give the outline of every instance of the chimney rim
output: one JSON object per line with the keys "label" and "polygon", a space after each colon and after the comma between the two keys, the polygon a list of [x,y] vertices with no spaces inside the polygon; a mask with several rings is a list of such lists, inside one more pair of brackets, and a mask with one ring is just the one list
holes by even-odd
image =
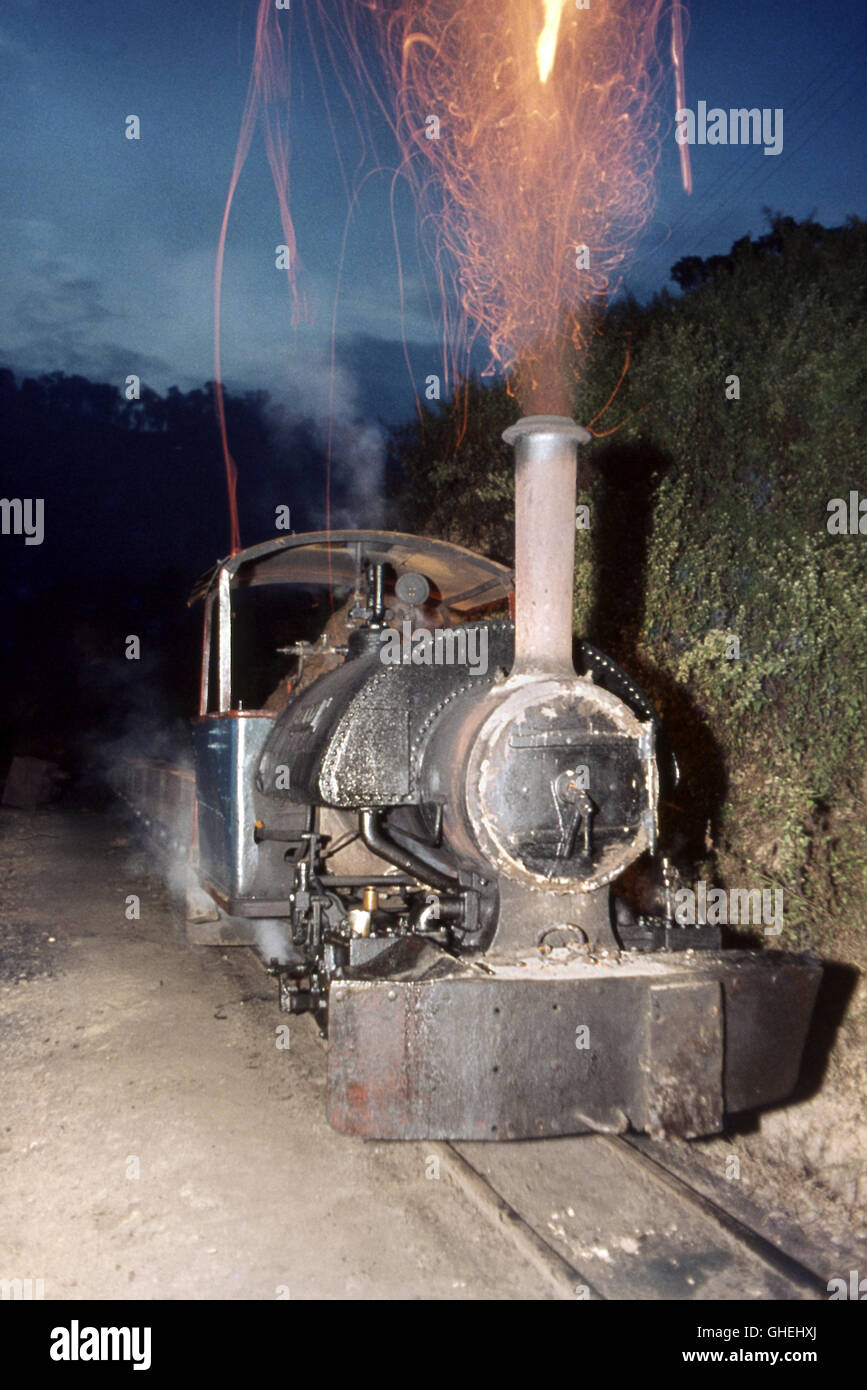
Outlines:
{"label": "chimney rim", "polygon": [[503,431],[502,436],[503,441],[510,445],[516,445],[525,438],[541,439],[548,438],[570,439],[577,444],[588,443],[593,437],[589,430],[569,417],[558,415],[532,415],[523,417]]}

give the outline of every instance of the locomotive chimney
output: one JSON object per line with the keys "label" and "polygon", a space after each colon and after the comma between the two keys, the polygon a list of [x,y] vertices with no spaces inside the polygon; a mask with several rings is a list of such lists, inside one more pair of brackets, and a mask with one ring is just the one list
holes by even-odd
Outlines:
{"label": "locomotive chimney", "polygon": [[577,447],[592,438],[589,432],[564,415],[535,415],[524,417],[503,432],[502,439],[515,447],[515,579],[516,585],[515,656],[512,674],[575,675],[572,655],[576,496]]}

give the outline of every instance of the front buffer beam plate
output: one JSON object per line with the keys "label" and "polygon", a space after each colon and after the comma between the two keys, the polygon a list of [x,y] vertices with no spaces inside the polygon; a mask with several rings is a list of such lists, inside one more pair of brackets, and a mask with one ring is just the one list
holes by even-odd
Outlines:
{"label": "front buffer beam plate", "polygon": [[724,1114],[770,1104],[786,1097],[795,1086],[822,967],[807,959],[777,952],[755,953],[731,951],[659,957],[629,955],[610,961],[558,963],[534,954],[522,963],[486,960],[487,971],[438,969],[430,978],[368,978],[333,981],[329,1001],[329,1121],[339,1132],[380,1139],[502,1140],[601,1131],[691,1137],[720,1131]]}

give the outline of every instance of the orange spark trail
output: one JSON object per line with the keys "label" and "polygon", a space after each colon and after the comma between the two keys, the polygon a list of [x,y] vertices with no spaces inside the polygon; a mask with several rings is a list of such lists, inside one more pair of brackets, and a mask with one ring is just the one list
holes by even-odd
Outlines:
{"label": "orange spark trail", "polygon": [[[676,110],[684,110],[686,105],[684,67],[684,44],[682,22],[682,6],[675,0],[672,16],[672,34],[671,51],[672,63],[675,75],[676,101]],[[687,194],[691,194],[693,189],[691,163],[688,144],[684,144],[679,146],[682,184]]]}
{"label": "orange spark trail", "polygon": [[296,323],[304,309],[298,292],[296,241],[290,210],[289,141],[287,121],[290,84],[288,40],[284,40],[272,0],[260,0],[257,18],[254,55],[233,167],[219,235],[214,279],[214,395],[226,475],[229,506],[232,555],[241,549],[237,499],[237,468],[229,448],[222,377],[221,350],[221,314],[223,273],[229,216],[239,178],[247,158],[259,115],[263,117],[265,147],[277,195],[284,244],[288,249],[287,276],[292,302],[292,323]]}

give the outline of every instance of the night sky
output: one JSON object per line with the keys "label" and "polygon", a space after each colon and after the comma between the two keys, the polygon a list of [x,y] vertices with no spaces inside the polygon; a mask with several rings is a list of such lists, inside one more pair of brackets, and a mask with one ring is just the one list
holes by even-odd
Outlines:
{"label": "night sky", "polygon": [[[0,106],[3,128],[2,282],[0,286],[0,361],[20,374],[60,370],[118,383],[132,371],[161,393],[172,383],[186,390],[212,378],[212,288],[215,247],[249,74],[255,0],[154,0],[130,7],[103,0],[46,5],[43,0],[17,0],[0,18]],[[657,173],[657,210],[627,271],[626,286],[643,298],[667,284],[669,267],[684,255],[726,252],[735,238],[764,231],[763,206],[830,225],[864,211],[867,14],[861,0],[805,5],[786,0],[692,0],[686,52],[687,104],[784,108],[784,147],[780,156],[765,156],[760,146],[693,149],[695,191],[690,199],[682,192],[673,126],[673,82],[665,90],[671,121]],[[274,248],[282,238],[270,173],[258,136],[241,181],[230,221],[224,293],[224,372],[229,388],[267,388],[290,408],[325,411],[332,298],[346,208],[323,102],[300,12],[305,0],[294,0],[292,205],[312,322],[292,333],[285,279],[274,269]],[[394,422],[411,412],[412,392],[400,345],[398,289],[387,203],[388,178],[383,174],[366,183],[350,233],[337,335],[338,400],[345,413]],[[412,202],[406,190],[399,199],[400,233],[406,265],[406,332],[417,383],[436,365],[437,326],[431,321],[415,256]],[[350,160],[357,150],[351,119],[329,76],[339,139]],[[142,119],[141,141],[124,139],[124,119],[131,112]],[[395,158],[384,133],[376,152],[386,166]]]}
{"label": "night sky", "polygon": [[[154,0],[130,7],[113,0],[18,0],[0,15],[1,208],[0,214],[0,497],[45,499],[45,543],[29,547],[21,535],[0,535],[0,585],[6,601],[0,656],[19,679],[9,686],[0,743],[35,752],[45,721],[41,709],[64,672],[60,703],[74,721],[101,720],[131,672],[122,656],[125,634],[138,632],[165,688],[175,680],[179,706],[192,700],[197,638],[184,604],[195,578],[230,549],[225,484],[210,393],[200,389],[213,378],[213,278],[217,242],[249,79],[256,0]],[[694,196],[681,191],[673,75],[664,82],[667,127],[657,172],[657,210],[626,270],[624,286],[643,300],[667,285],[671,266],[684,256],[726,253],[737,238],[765,232],[764,208],[834,226],[864,210],[867,13],[861,0],[807,6],[784,0],[692,0],[686,50],[687,105],[784,109],[783,153],[767,157],[760,146],[693,148]],[[324,443],[328,413],[332,306],[347,204],[304,19],[304,0],[292,0],[291,203],[310,321],[293,330],[285,275],[275,268],[275,247],[284,240],[270,170],[257,132],[229,220],[223,299],[223,371],[229,393],[267,392],[270,404],[230,421],[230,442],[240,462],[241,542],[247,546],[275,533],[275,506],[289,504],[298,531],[324,524]],[[412,417],[414,394],[401,343],[399,288],[387,195],[396,151],[382,120],[371,123],[380,172],[365,181],[349,233],[335,343],[332,521],[341,525],[370,525],[387,496],[387,428]],[[404,328],[416,389],[440,366],[439,327],[430,315],[431,267],[418,255],[414,204],[403,186],[396,201],[406,306]],[[164,399],[172,386],[188,395],[159,401],[146,431],[117,423],[115,396],[131,373]],[[351,171],[360,153],[355,123],[332,72],[324,74],[341,154]],[[110,384],[110,393],[76,382],[42,391],[24,380],[58,372]],[[141,140],[124,138],[128,115],[141,119]]]}

